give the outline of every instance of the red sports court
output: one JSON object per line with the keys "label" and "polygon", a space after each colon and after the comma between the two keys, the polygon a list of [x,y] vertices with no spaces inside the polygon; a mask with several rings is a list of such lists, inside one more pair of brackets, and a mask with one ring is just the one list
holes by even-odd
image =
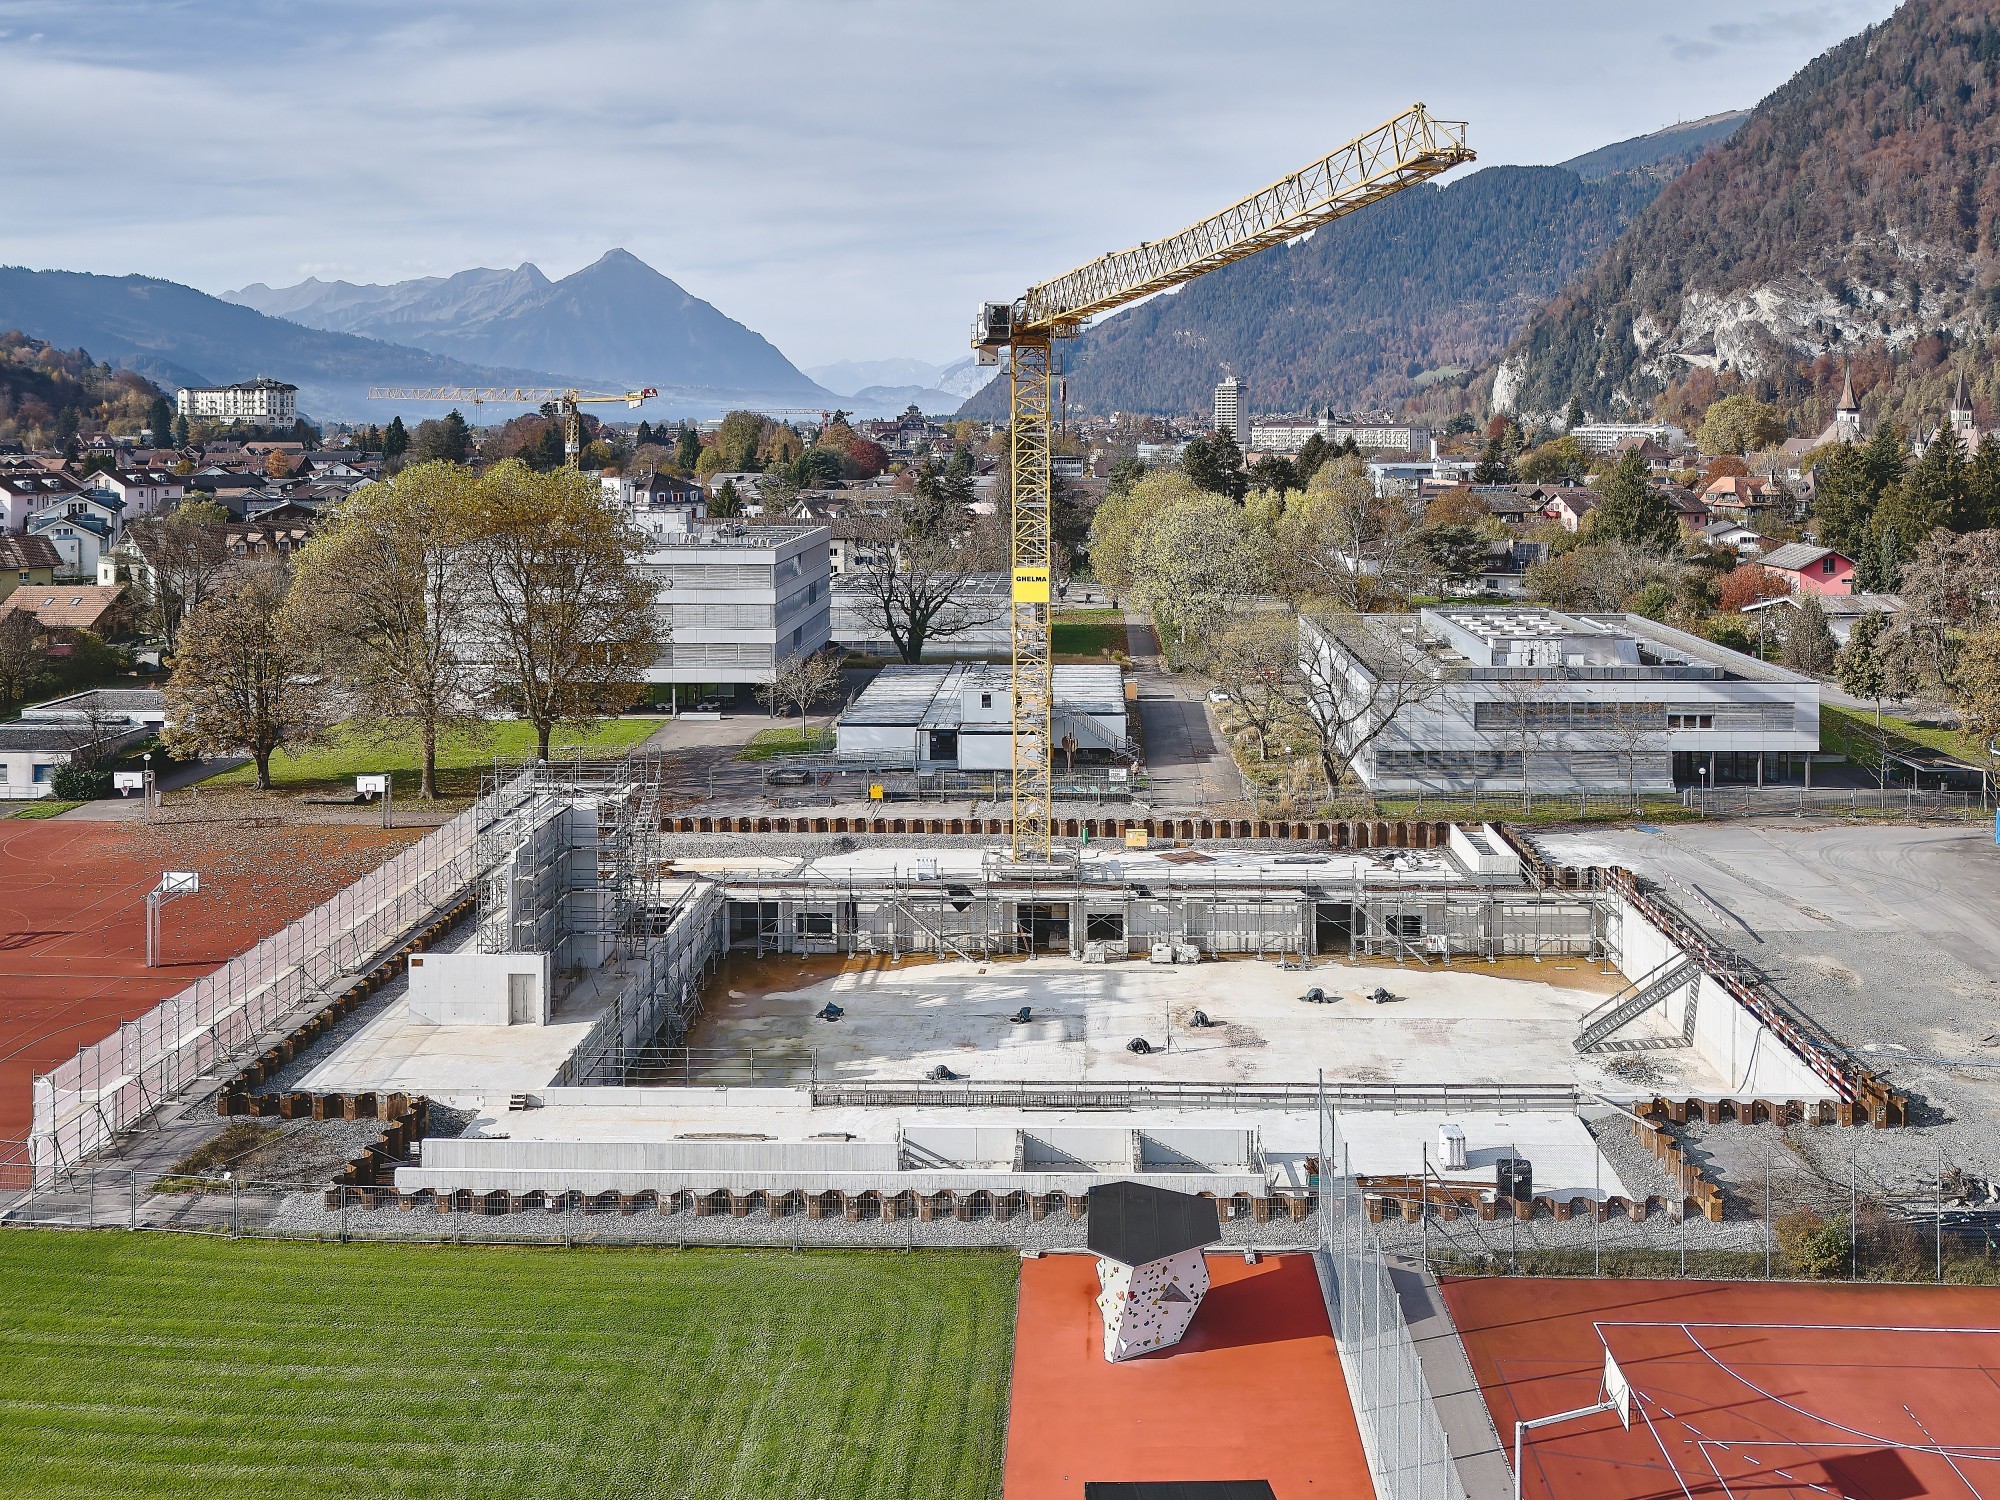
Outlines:
{"label": "red sports court", "polygon": [[1601,1396],[1607,1350],[1632,1390],[1629,1430],[1612,1411],[1530,1432],[1525,1451],[1523,1493],[1563,1500],[1670,1500],[1674,1496],[1774,1500],[1912,1500],[1920,1496],[2000,1497],[2000,1289],[1749,1283],[1562,1281],[1472,1278],[1447,1281],[1443,1289],[1500,1435],[1511,1452],[1515,1422],[1590,1405]]}
{"label": "red sports court", "polygon": [[[31,1078],[146,1011],[303,913],[419,836],[417,831],[313,826],[204,838],[184,830],[148,832],[133,826],[63,820],[0,821],[0,1164],[31,1127]],[[170,862],[202,873],[202,893],[176,901],[167,911],[161,967],[144,965],[144,902]]]}
{"label": "red sports court", "polygon": [[1007,1500],[1083,1500],[1085,1483],[1267,1480],[1277,1500],[1370,1500],[1374,1493],[1312,1259],[1304,1254],[1266,1257],[1253,1266],[1237,1255],[1211,1254],[1207,1261],[1213,1283],[1180,1344],[1115,1365],[1104,1360],[1095,1258],[1060,1254],[1023,1262],[1003,1492]]}

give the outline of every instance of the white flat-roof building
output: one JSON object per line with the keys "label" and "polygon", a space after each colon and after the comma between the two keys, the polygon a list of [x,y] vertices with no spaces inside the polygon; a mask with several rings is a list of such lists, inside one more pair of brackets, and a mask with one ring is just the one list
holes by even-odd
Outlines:
{"label": "white flat-roof building", "polygon": [[[1006,770],[1012,766],[1011,672],[1008,666],[972,663],[949,665],[892,665],[884,668],[837,721],[836,753],[840,759],[873,765],[923,769]],[[1129,759],[1122,667],[1114,665],[1057,665],[1053,670],[1054,704],[1053,740],[1060,756],[1066,737],[1073,737],[1073,755],[1100,761]]]}
{"label": "white flat-roof building", "polygon": [[213,388],[182,388],[176,396],[179,415],[187,418],[250,422],[265,425],[290,425],[296,418],[296,386],[260,376],[251,381]]}
{"label": "white flat-roof building", "polygon": [[1677,426],[1665,422],[1633,423],[1582,423],[1570,429],[1568,433],[1585,453],[1593,456],[1614,453],[1626,439],[1649,439],[1672,451],[1685,449],[1689,442],[1686,432]]}
{"label": "white flat-roof building", "polygon": [[1236,443],[1240,451],[1248,448],[1250,433],[1247,408],[1241,383],[1231,374],[1215,387],[1213,395],[1213,431],[1228,433]]}
{"label": "white flat-roof building", "polygon": [[657,533],[642,556],[641,569],[657,585],[659,608],[669,643],[663,655],[644,673],[648,682],[739,687],[769,681],[777,664],[817,652],[829,643],[831,610],[828,534],[826,527],[695,523],[686,531]]}
{"label": "white flat-roof building", "polygon": [[1302,622],[1302,656],[1325,701],[1338,694],[1356,775],[1374,792],[1662,794],[1680,785],[1775,779],[1805,773],[1804,758],[1819,748],[1818,681],[1634,614],[1568,614],[1541,608],[1444,607],[1409,615],[1377,615]]}

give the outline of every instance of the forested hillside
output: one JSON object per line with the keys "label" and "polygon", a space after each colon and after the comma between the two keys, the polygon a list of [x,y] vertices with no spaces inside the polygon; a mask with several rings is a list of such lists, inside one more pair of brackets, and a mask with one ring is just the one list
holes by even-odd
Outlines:
{"label": "forested hillside", "polygon": [[1868,416],[1935,422],[1953,363],[1971,362],[1979,395],[1988,402],[1996,393],[1987,341],[2000,313],[2000,116],[2000,18],[1991,2],[1910,0],[1887,21],[1828,51],[1760,104],[1739,130],[1676,179],[1630,226],[1598,267],[1529,326],[1497,374],[1493,404],[1529,412],[1559,411],[1575,396],[1595,415],[1676,403],[1690,378],[1721,391],[1742,388],[1782,406],[1795,432],[1810,433],[1827,419],[1843,361],[1854,356]]}
{"label": "forested hillside", "polygon": [[17,332],[0,332],[0,441],[17,442],[30,447],[54,447],[76,437],[104,432],[130,436],[145,427],[162,392],[143,376],[94,361],[86,350],[61,350]]}
{"label": "forested hillside", "polygon": [[[1277,247],[1104,321],[1065,353],[1070,403],[1092,410],[1183,414],[1205,410],[1225,367],[1246,382],[1255,411],[1401,406],[1412,401],[1446,411],[1463,404],[1465,382],[1498,354],[1539,307],[1596,259],[1658,189],[1659,182],[1627,174],[1591,184],[1563,167],[1495,167],[1441,186],[1423,185],[1319,230],[1303,242]],[[1004,381],[968,401],[967,415],[1002,416]]]}

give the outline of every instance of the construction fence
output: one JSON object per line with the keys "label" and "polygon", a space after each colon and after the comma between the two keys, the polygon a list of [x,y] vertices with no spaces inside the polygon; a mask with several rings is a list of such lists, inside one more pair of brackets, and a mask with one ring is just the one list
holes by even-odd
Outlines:
{"label": "construction fence", "polygon": [[1323,1290],[1346,1381],[1378,1496],[1383,1500],[1467,1500],[1379,1237],[1369,1222],[1364,1198],[1355,1180],[1342,1169],[1347,1158],[1331,1102],[1320,1108],[1321,1140],[1319,1191]]}
{"label": "construction fence", "polygon": [[523,771],[495,784],[475,805],[290,925],[33,1081],[33,1127],[26,1154],[28,1171],[38,1183],[90,1156],[193,1081],[248,1049],[283,1018],[300,1007],[333,998],[348,976],[360,973],[401,938],[448,908],[466,890],[475,875],[479,834],[490,822],[506,817],[533,793],[534,774]]}

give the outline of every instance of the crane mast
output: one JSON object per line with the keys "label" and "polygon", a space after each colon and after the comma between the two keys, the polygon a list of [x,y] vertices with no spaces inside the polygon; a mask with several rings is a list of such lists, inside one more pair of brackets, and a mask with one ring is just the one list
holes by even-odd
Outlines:
{"label": "crane mast", "polygon": [[1284,242],[1473,159],[1463,122],[1434,120],[1420,102],[1310,165],[1169,237],[1106,255],[1031,288],[1018,300],[984,304],[971,339],[980,364],[996,365],[1003,350],[1008,353],[1010,396],[1011,559],[1012,855],[1017,861],[1048,862],[1052,856],[1053,731],[1052,592],[1053,577],[1051,423],[1057,340],[1076,337],[1089,319]]}

